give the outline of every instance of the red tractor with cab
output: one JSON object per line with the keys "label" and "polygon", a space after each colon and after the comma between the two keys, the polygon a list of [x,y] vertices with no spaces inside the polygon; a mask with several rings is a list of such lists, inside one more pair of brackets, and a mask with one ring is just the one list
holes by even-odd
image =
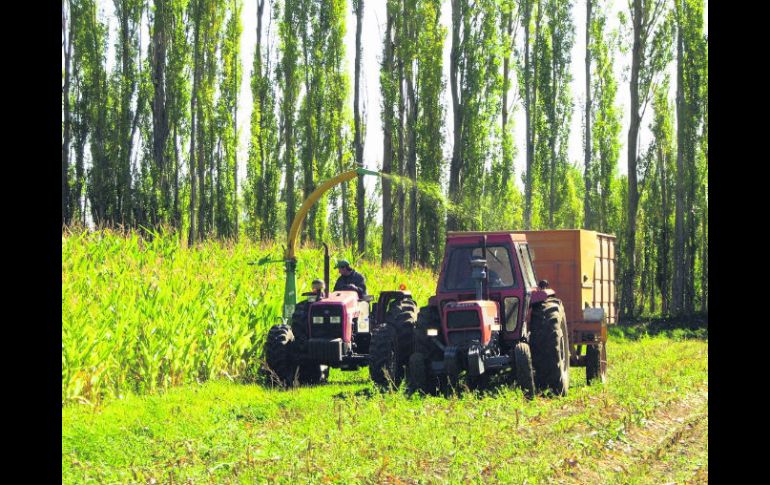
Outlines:
{"label": "red tractor with cab", "polygon": [[[537,281],[528,234],[520,232],[449,232],[436,293],[419,312],[414,337],[414,352],[408,360],[407,379],[410,389],[428,393],[455,388],[463,381],[468,388],[484,388],[495,375],[508,382],[517,382],[527,396],[545,391],[564,396],[569,388],[570,338],[564,304],[546,280]],[[604,347],[606,332],[601,321],[584,322],[581,328],[590,330],[593,347],[601,347],[601,352],[594,351],[580,359],[572,359],[573,365],[607,368]],[[556,237],[563,240],[569,230]],[[603,367],[600,362],[587,361],[604,359]],[[571,252],[567,260],[575,260]]]}

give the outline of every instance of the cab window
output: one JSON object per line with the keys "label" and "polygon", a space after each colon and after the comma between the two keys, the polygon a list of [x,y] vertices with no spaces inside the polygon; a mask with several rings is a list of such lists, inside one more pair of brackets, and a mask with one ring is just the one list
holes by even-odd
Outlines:
{"label": "cab window", "polygon": [[533,287],[537,286],[536,279],[532,265],[531,255],[529,249],[528,244],[518,244],[518,248],[521,264],[523,276],[527,287]]}
{"label": "cab window", "polygon": [[[456,290],[475,289],[475,284],[472,275],[471,259],[482,259],[482,247],[465,246],[467,247],[456,247],[450,252],[445,272],[444,290]],[[516,284],[512,268],[509,250],[504,246],[487,246],[486,253],[487,269],[489,284],[489,288],[507,288],[512,287]]]}

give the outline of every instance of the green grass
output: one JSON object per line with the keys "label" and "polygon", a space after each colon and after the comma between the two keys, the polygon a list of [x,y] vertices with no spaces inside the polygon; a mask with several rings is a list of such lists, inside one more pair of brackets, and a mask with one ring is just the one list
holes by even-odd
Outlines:
{"label": "green grass", "polygon": [[[665,478],[687,479],[707,465],[707,445],[693,456],[672,456],[665,439],[676,416],[703,416],[707,394],[707,340],[698,338],[674,339],[661,336],[627,339],[616,329],[609,345],[609,382],[603,386],[586,387],[584,369],[572,368],[570,395],[561,399],[538,398],[527,402],[518,390],[501,389],[486,395],[466,394],[460,397],[410,397],[401,392],[381,394],[372,390],[365,369],[351,374],[333,370],[330,384],[284,391],[219,380],[179,387],[151,396],[130,396],[99,407],[76,405],[63,408],[62,469],[64,482],[174,483],[189,480],[194,483],[337,482],[395,483],[486,482],[542,483],[552,481],[594,483],[658,483]],[[670,419],[670,426],[652,425]]]}

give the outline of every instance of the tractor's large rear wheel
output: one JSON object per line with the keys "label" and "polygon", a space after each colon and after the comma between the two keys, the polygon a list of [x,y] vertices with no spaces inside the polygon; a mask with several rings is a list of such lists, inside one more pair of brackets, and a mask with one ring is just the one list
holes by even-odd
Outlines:
{"label": "tractor's large rear wheel", "polygon": [[296,304],[291,320],[291,329],[294,336],[294,346],[297,352],[304,353],[306,349],[308,337],[308,315],[310,303],[306,300]]}
{"label": "tractor's large rear wheel", "polygon": [[525,396],[530,399],[533,397],[535,388],[531,352],[529,344],[525,342],[518,342],[513,350],[513,354],[515,367],[516,382],[518,387],[521,388]]}
{"label": "tractor's large rear wheel", "polygon": [[388,323],[384,323],[373,329],[371,338],[369,360],[369,371],[371,379],[382,389],[392,389],[396,387],[400,384],[398,360],[398,341],[396,329]]}
{"label": "tractor's large rear wheel", "polygon": [[372,331],[370,347],[370,361],[369,370],[371,379],[382,388],[394,388],[399,386],[404,378],[407,364],[410,356],[414,350],[414,332],[416,321],[417,306],[413,300],[406,298],[401,300],[390,303],[389,308],[384,318],[384,322]]}
{"label": "tractor's large rear wheel", "polygon": [[[297,303],[291,321],[291,331],[294,336],[294,340],[292,344],[293,351],[293,355],[297,356],[308,352],[307,348],[308,334],[308,325],[310,302],[306,300]],[[299,365],[298,380],[300,384],[306,385],[308,384],[312,385],[324,382],[328,379],[329,370],[328,366],[310,363],[303,363]]]}
{"label": "tractor's large rear wheel", "polygon": [[289,387],[293,385],[298,372],[298,367],[292,354],[292,344],[295,340],[290,327],[284,324],[273,326],[268,333],[265,352],[267,371],[270,381],[275,385],[282,387]]}
{"label": "tractor's large rear wheel", "polygon": [[561,302],[557,298],[550,297],[533,308],[530,329],[530,345],[534,370],[535,385],[539,392],[550,390],[554,395],[565,396],[569,387],[569,346],[566,322]]}

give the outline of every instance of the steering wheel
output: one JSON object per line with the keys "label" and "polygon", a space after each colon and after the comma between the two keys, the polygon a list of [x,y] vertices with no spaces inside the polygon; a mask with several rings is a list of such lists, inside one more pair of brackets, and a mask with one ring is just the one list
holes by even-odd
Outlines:
{"label": "steering wheel", "polygon": [[341,287],[342,292],[343,291],[356,291],[358,295],[359,299],[363,298],[363,293],[362,289],[352,284],[346,284]]}

